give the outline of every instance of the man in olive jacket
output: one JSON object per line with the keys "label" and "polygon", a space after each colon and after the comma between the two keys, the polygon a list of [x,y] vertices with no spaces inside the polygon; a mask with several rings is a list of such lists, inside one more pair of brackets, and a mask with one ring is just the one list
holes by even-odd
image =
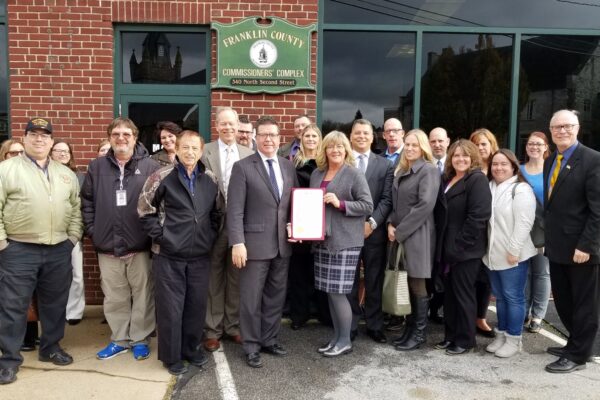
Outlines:
{"label": "man in olive jacket", "polygon": [[37,293],[42,333],[40,340],[39,360],[57,365],[67,365],[73,362],[72,357],[61,349],[59,342],[64,336],[66,306],[72,277],[71,254],[74,245],[80,240],[82,233],[78,179],[70,169],[50,159],[48,155],[53,144],[52,127],[49,121],[43,118],[36,118],[29,121],[25,130],[24,145],[25,154],[0,163],[0,354],[0,384],[15,382],[18,369],[24,360],[19,351],[25,333],[28,308],[34,289]]}

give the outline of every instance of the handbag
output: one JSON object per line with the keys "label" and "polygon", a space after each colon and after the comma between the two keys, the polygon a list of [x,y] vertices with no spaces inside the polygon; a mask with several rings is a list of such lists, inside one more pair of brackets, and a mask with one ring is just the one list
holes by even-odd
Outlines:
{"label": "handbag", "polygon": [[385,271],[382,298],[382,311],[386,313],[398,316],[402,316],[411,314],[411,306],[407,279],[408,277],[405,268],[405,262],[404,246],[396,241],[388,245],[388,259],[387,266]]}

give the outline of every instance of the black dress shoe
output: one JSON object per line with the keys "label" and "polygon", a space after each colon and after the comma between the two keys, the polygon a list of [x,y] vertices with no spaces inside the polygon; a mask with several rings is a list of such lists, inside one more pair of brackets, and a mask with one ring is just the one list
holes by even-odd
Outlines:
{"label": "black dress shoe", "polygon": [[63,350],[59,348],[57,351],[49,353],[48,355],[39,354],[38,361],[45,362],[51,362],[56,365],[62,366],[71,364],[73,362],[73,358],[67,353]]}
{"label": "black dress shoe", "polygon": [[209,360],[206,354],[201,350],[197,350],[195,354],[194,354],[188,358],[187,359],[189,363],[199,368],[207,364]]}
{"label": "black dress shoe", "polygon": [[558,357],[562,357],[564,353],[564,347],[560,347],[556,346],[558,347],[548,347],[546,350],[546,352],[554,356]]}
{"label": "black dress shoe", "polygon": [[285,356],[289,353],[285,349],[285,348],[279,344],[272,344],[274,345],[266,346],[262,347],[261,350],[262,352],[277,356]]}
{"label": "black dress shoe", "polygon": [[350,335],[350,340],[353,341],[355,340],[358,334],[358,329],[353,329],[355,330],[351,330]]}
{"label": "black dress shoe", "polygon": [[0,369],[0,385],[5,384],[9,384],[15,381],[17,378],[18,367],[10,367],[8,368],[4,368]]}
{"label": "black dress shoe", "polygon": [[380,330],[373,330],[367,329],[367,335],[373,340],[378,343],[386,343],[387,339],[383,332]]}
{"label": "black dress shoe", "polygon": [[184,374],[188,371],[188,367],[181,361],[177,361],[179,362],[171,363],[163,363],[163,365],[168,371],[171,375],[175,375],[175,376],[179,375]]}
{"label": "black dress shoe", "polygon": [[259,368],[263,366],[262,362],[260,354],[261,353],[255,352],[247,355],[246,358],[247,365],[248,365],[253,368]]}
{"label": "black dress shoe", "polygon": [[81,321],[81,319],[67,319],[67,323],[72,326],[79,324]]}
{"label": "black dress shoe", "polygon": [[445,350],[452,346],[452,342],[451,341],[443,340],[435,345],[434,348],[440,350]]}
{"label": "black dress shoe", "polygon": [[479,327],[476,327],[476,332],[482,336],[490,338],[495,338],[496,335],[494,330],[485,330]]}
{"label": "black dress shoe", "polygon": [[457,345],[453,344],[450,344],[446,349],[445,353],[448,355],[459,355],[468,353],[472,349],[463,348]]}
{"label": "black dress shoe", "polygon": [[563,357],[561,357],[556,361],[545,366],[545,371],[552,373],[568,373],[587,368],[585,363],[580,364]]}
{"label": "black dress shoe", "polygon": [[30,352],[35,350],[36,348],[35,344],[33,343],[23,343],[20,349],[23,352]]}
{"label": "black dress shoe", "polygon": [[337,346],[335,346],[329,350],[322,353],[323,357],[335,357],[350,353],[351,353],[353,349],[351,344],[341,348]]}

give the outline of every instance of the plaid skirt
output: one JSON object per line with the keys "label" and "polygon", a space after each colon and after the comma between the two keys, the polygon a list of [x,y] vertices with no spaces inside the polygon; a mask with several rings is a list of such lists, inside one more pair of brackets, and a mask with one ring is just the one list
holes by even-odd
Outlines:
{"label": "plaid skirt", "polygon": [[324,292],[329,293],[347,294],[352,291],[356,269],[358,264],[361,247],[356,247],[345,249],[335,253],[332,253],[320,244],[315,247],[314,254],[315,284],[315,288]]}

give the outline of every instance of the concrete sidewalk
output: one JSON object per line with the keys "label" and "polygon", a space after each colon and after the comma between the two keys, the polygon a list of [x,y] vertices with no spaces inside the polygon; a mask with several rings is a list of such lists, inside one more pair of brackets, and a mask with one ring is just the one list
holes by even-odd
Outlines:
{"label": "concrete sidewalk", "polygon": [[110,330],[107,324],[101,324],[103,317],[102,306],[87,306],[85,312],[85,316],[82,322],[75,326],[66,326],[65,338],[61,342],[62,347],[74,357],[74,363],[65,367],[57,367],[50,363],[38,362],[38,352],[22,353],[25,359],[19,371],[17,382],[0,387],[0,398],[15,400],[27,399],[62,400],[80,399],[110,400],[130,399],[157,400],[170,398],[171,389],[175,382],[175,378],[168,374],[157,359],[157,347],[156,340],[152,341],[150,358],[137,362],[129,352],[105,361],[97,360],[95,354],[110,342]]}

